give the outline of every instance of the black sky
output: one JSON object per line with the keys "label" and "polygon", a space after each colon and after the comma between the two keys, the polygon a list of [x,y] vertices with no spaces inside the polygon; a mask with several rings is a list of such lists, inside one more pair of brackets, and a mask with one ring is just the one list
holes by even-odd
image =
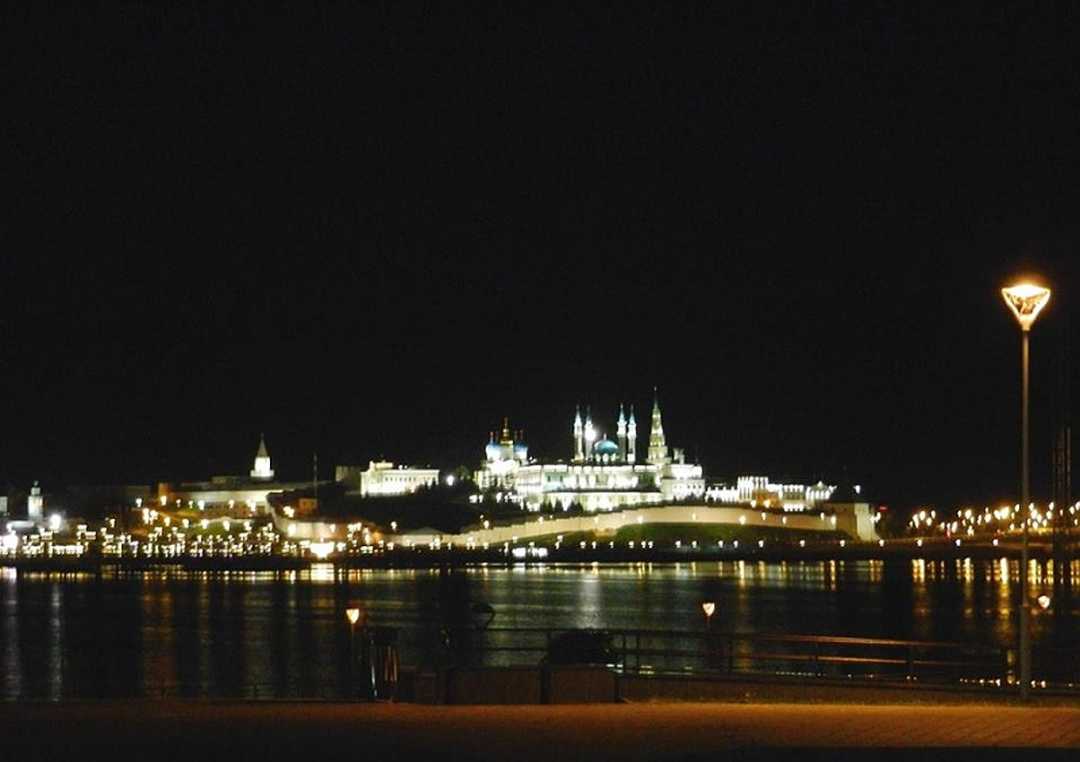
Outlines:
{"label": "black sky", "polygon": [[4,187],[0,330],[3,383],[0,479],[12,484],[146,482],[246,471],[263,430],[280,474],[304,479],[314,450],[323,466],[378,457],[448,466],[478,461],[488,432],[507,414],[540,456],[566,457],[574,403],[589,404],[609,430],[619,402],[635,403],[641,420],[658,385],[669,436],[718,479],[752,471],[813,480],[850,474],[892,504],[997,500],[1016,482],[1019,338],[996,290],[1012,274],[1034,269],[1052,279],[1056,295],[1034,338],[1035,492],[1045,495],[1055,357],[1075,310],[1080,109],[1076,20],[1019,8],[982,14],[868,4],[673,8],[587,3],[577,11],[389,4],[164,9],[132,2],[98,9],[4,11]]}

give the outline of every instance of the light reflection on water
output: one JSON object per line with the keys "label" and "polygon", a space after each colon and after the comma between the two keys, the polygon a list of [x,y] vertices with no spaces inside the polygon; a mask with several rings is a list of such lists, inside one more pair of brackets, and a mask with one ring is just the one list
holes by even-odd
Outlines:
{"label": "light reflection on water", "polygon": [[[701,600],[717,602],[712,628],[752,633],[793,633],[956,641],[1011,646],[1015,637],[1017,561],[919,560],[745,562],[741,560],[658,564],[646,562],[619,565],[482,567],[446,574],[434,569],[336,571],[326,563],[298,572],[188,572],[175,568],[143,573],[107,572],[101,575],[0,572],[0,696],[7,699],[162,695],[209,696],[335,696],[345,693],[350,634],[342,612],[351,605],[362,607],[372,624],[400,627],[403,664],[419,664],[437,657],[441,626],[473,626],[472,604],[483,600],[495,609],[494,627],[584,627],[698,631],[702,627]],[[1029,596],[1046,592],[1055,598],[1051,611],[1037,613],[1032,620],[1034,644],[1077,647],[1077,614],[1072,589],[1043,564],[1032,561]],[[1070,580],[1080,573],[1080,565],[1073,563]]]}

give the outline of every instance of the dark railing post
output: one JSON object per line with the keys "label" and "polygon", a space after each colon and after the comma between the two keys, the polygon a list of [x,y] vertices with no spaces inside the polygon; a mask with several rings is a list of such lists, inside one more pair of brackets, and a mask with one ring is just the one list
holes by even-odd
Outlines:
{"label": "dark railing post", "polygon": [[734,645],[735,639],[733,633],[728,638],[728,657],[727,661],[728,665],[728,672],[729,674],[733,673],[734,659]]}
{"label": "dark railing post", "polygon": [[907,678],[910,680],[914,678],[914,644],[909,644],[907,648]]}

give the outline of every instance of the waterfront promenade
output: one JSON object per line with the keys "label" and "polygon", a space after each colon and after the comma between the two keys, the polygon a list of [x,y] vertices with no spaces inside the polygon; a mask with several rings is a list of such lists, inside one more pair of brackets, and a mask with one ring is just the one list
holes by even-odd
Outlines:
{"label": "waterfront promenade", "polygon": [[1073,758],[1080,748],[1080,705],[1031,707],[981,704],[914,705],[682,703],[593,705],[436,707],[398,704],[163,702],[0,704],[0,745],[11,759],[56,759],[70,755],[120,759],[322,759],[359,758],[368,759],[543,760],[706,760],[734,754],[734,758],[958,759]]}

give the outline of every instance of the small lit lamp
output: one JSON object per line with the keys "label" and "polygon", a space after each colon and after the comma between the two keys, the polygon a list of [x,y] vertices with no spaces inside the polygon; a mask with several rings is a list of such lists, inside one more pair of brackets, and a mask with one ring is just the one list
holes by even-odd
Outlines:
{"label": "small lit lamp", "polygon": [[[1030,283],[1021,283],[1001,290],[1004,301],[1016,318],[1022,330],[1022,467],[1021,492],[1022,548],[1019,581],[1021,592],[1021,600],[1026,600],[1028,583],[1028,541],[1030,516],[1029,477],[1029,334],[1034,321],[1047,304],[1051,293],[1049,289]],[[1029,626],[1029,607],[1022,604],[1019,614],[1020,618],[1019,628],[1020,694],[1022,699],[1028,699],[1031,680],[1031,648]]]}
{"label": "small lit lamp", "polygon": [[1052,602],[1051,597],[1045,594],[1041,594],[1035,601],[1042,610],[1048,610]]}
{"label": "small lit lamp", "polygon": [[716,605],[713,601],[702,602],[701,607],[705,616],[706,622],[706,630],[710,629],[711,616],[715,613]]}

